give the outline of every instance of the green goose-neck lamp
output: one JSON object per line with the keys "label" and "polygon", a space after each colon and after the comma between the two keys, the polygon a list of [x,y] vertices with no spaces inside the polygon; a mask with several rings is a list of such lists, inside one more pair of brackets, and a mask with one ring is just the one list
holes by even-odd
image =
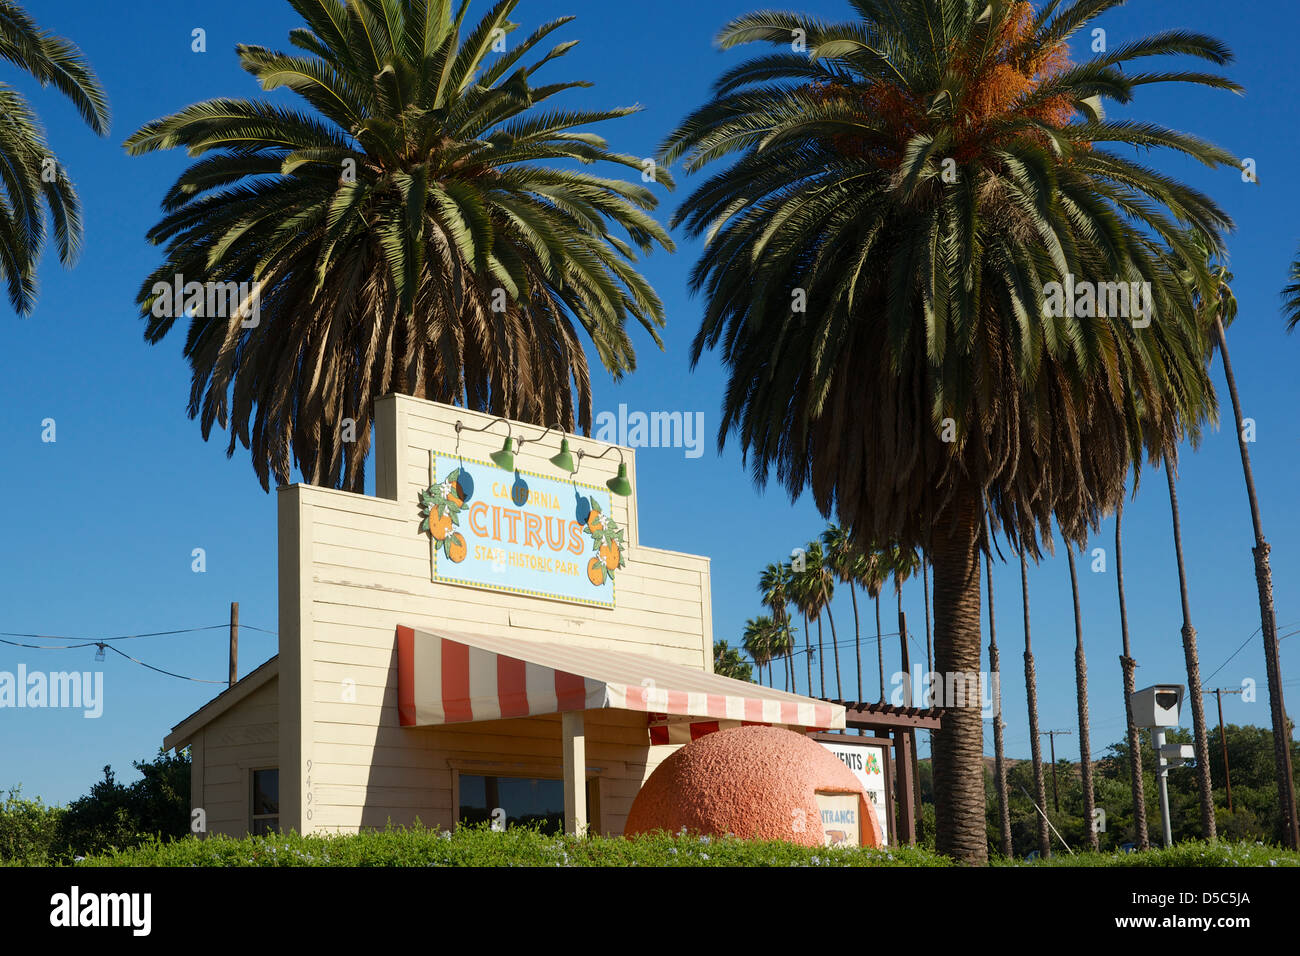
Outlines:
{"label": "green goose-neck lamp", "polygon": [[500,422],[506,425],[507,433],[500,450],[489,454],[491,461],[504,471],[515,471],[514,456],[510,424],[506,418],[498,418],[479,428],[474,428],[466,425],[460,420],[456,421],[454,428],[457,434],[457,449],[459,449],[460,432],[464,430],[472,432],[483,432]]}
{"label": "green goose-neck lamp", "polygon": [[613,493],[622,497],[629,497],[632,493],[632,487],[628,478],[627,466],[623,458],[622,451],[616,446],[610,446],[598,455],[587,455],[583,449],[578,450],[579,465],[585,457],[591,457],[595,460],[605,457],[611,452],[618,452],[620,462],[617,475],[605,482],[606,487]]}

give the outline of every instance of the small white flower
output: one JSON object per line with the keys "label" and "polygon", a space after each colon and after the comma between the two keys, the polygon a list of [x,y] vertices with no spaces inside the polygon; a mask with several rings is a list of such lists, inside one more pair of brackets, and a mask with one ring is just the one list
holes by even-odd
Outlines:
{"label": "small white flower", "polygon": [[445,499],[455,491],[453,484],[449,481],[445,481],[440,486],[440,491],[443,498]]}

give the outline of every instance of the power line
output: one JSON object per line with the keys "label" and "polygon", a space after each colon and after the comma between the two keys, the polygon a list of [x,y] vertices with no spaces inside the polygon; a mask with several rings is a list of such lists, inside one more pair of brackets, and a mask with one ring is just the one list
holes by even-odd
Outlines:
{"label": "power line", "polygon": [[[89,647],[98,647],[97,659],[101,659],[104,650],[110,650],[132,662],[163,675],[192,682],[208,684],[224,684],[228,681],[203,679],[175,673],[153,665],[133,657],[113,646],[110,642],[137,638],[169,636],[226,628],[230,625],[218,625],[125,635],[89,640],[83,640],[77,643],[60,645],[26,643],[5,639],[9,637],[33,638],[40,640],[80,640],[72,638],[13,632],[0,632],[0,644],[31,649],[49,650],[54,649],[77,649]],[[275,632],[249,625],[242,625],[247,629],[275,636]]]}
{"label": "power line", "polygon": [[[83,640],[90,644],[149,637],[167,636],[229,628],[227,623],[222,624],[164,631],[122,635],[110,637],[90,639],[15,632],[0,632],[0,636],[45,640]],[[277,632],[245,624],[241,628],[277,636]],[[44,647],[49,645],[18,645],[22,646]],[[83,644],[70,646],[87,646]]]}

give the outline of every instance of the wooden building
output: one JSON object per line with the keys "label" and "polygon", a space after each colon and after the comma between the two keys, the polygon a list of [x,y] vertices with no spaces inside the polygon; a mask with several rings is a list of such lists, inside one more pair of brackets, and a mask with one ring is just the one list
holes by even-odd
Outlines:
{"label": "wooden building", "polygon": [[[632,800],[654,767],[691,735],[747,721],[809,730],[845,727],[844,707],[713,675],[709,559],[642,544],[633,450],[405,396],[387,396],[376,404],[374,497],[301,484],[278,489],[279,654],[175,726],[164,746],[192,749],[192,807],[202,809],[207,832],[237,835],[274,829],[330,833],[416,822],[449,829],[462,819],[510,823],[545,817],[572,830],[620,834]],[[564,437],[577,474],[553,463]],[[668,516],[649,516],[655,539],[668,539]]]}

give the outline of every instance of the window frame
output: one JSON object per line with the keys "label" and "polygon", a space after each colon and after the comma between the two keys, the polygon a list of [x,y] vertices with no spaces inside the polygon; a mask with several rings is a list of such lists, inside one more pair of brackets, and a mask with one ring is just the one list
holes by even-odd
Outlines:
{"label": "window frame", "polygon": [[[279,787],[278,766],[252,766],[247,769],[249,812],[248,834],[257,836],[257,824],[262,821],[273,820],[273,828],[266,833],[280,833],[279,822],[280,816],[278,791]],[[256,774],[274,771],[276,775],[277,793],[275,814],[257,813]]]}

